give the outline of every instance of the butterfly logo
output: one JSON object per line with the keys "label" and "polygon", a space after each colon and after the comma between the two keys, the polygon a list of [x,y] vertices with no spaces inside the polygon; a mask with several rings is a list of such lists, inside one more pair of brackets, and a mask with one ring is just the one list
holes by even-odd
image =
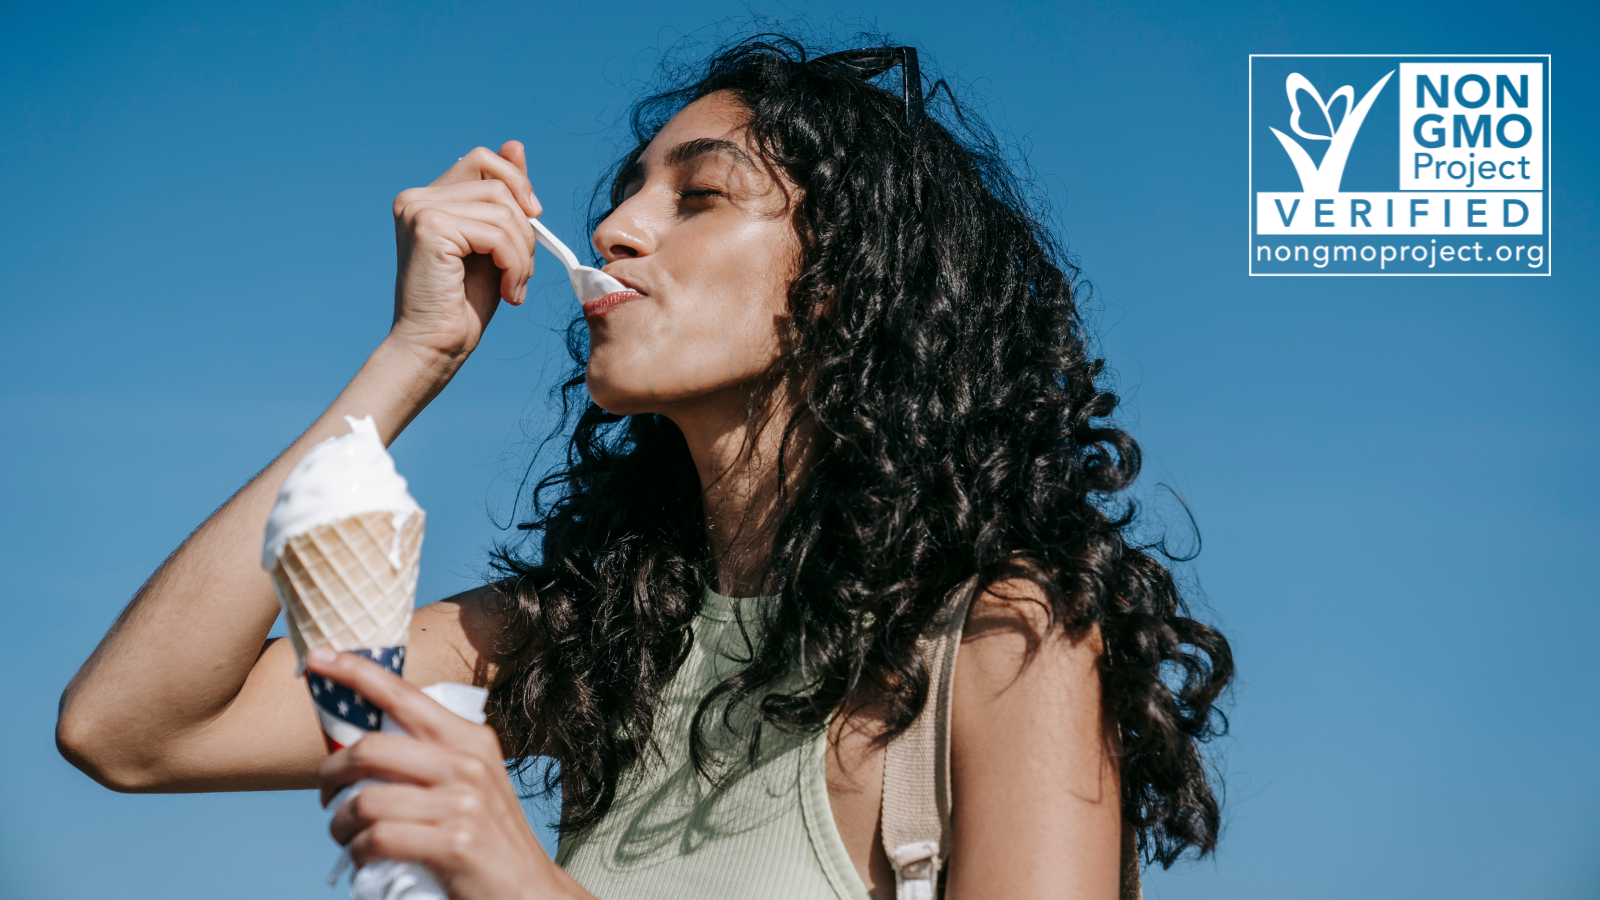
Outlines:
{"label": "butterfly logo", "polygon": [[[1394,74],[1393,70],[1380,79],[1357,104],[1354,89],[1349,84],[1338,88],[1325,101],[1310,80],[1299,73],[1291,73],[1286,80],[1286,91],[1291,107],[1290,130],[1305,140],[1330,142],[1320,164],[1313,163],[1308,153],[1297,141],[1275,128],[1270,129],[1283,146],[1295,168],[1305,194],[1338,194],[1350,150],[1363,121],[1386,84]],[[1314,105],[1302,110],[1301,95],[1307,95]],[[1311,132],[1302,123],[1302,118],[1310,118]],[[1315,131],[1322,126],[1326,127],[1326,133]],[[1318,113],[1322,121],[1315,121]]]}

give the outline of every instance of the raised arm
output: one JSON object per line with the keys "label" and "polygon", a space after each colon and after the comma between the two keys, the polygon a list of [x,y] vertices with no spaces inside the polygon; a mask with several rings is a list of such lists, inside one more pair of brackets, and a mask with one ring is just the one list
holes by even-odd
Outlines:
{"label": "raised arm", "polygon": [[[501,299],[520,305],[532,267],[533,233],[525,218],[542,212],[528,182],[522,145],[509,141],[498,154],[480,147],[461,159],[430,186],[403,191],[393,204],[399,257],[392,330],[328,409],[303,435],[194,531],[149,578],[63,693],[57,729],[57,744],[65,757],[106,786],[125,791],[245,790],[311,787],[325,753],[303,683],[293,676],[294,652],[287,642],[266,642],[279,608],[269,579],[258,564],[265,521],[283,479],[311,445],[347,430],[341,417],[370,415],[388,444],[448,383],[478,342]],[[493,677],[478,650],[488,626],[473,593],[421,610],[413,621],[406,676],[419,683],[447,680],[484,682]]]}

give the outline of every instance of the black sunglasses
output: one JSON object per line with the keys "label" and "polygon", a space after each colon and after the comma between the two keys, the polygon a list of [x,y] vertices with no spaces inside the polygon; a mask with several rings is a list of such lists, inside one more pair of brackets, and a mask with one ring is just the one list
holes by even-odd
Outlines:
{"label": "black sunglasses", "polygon": [[838,66],[849,70],[863,80],[871,79],[898,65],[902,67],[902,87],[905,121],[907,125],[919,124],[923,115],[923,96],[916,48],[907,46],[842,51],[819,57],[814,62]]}

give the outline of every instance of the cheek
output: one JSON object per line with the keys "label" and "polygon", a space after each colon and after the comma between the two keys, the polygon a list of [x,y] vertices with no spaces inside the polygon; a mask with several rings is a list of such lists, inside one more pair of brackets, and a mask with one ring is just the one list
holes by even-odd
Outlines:
{"label": "cheek", "polygon": [[777,227],[775,222],[766,222],[762,228],[755,228],[734,246],[727,247],[719,260],[722,275],[717,284],[704,284],[705,288],[718,296],[718,314],[730,323],[737,322],[741,338],[748,342],[759,340],[763,346],[775,346],[779,319],[787,315],[789,287],[796,273],[798,250],[793,232],[787,226]]}
{"label": "cheek", "polygon": [[763,279],[754,279],[729,285],[717,292],[716,302],[708,303],[697,317],[700,321],[692,342],[700,351],[708,364],[715,364],[730,378],[753,378],[764,372],[778,354],[778,332],[775,318],[782,310],[782,294],[774,301],[772,287]]}
{"label": "cheek", "polygon": [[684,300],[682,308],[668,312],[668,324],[661,337],[670,339],[671,346],[657,348],[668,351],[670,371],[685,382],[684,387],[697,386],[709,391],[756,378],[766,371],[778,353],[778,331],[776,317],[783,312],[785,285],[760,272],[748,273],[702,285]]}
{"label": "cheek", "polygon": [[703,266],[698,277],[692,305],[685,318],[694,333],[685,337],[710,360],[720,357],[730,376],[750,378],[762,374],[778,355],[780,323],[787,314],[788,292],[793,266],[792,260],[761,246],[753,250],[747,245],[741,253],[730,253],[715,265]]}
{"label": "cheek", "polygon": [[797,253],[792,228],[774,219],[761,219],[726,232],[709,227],[702,233],[686,233],[671,256],[662,260],[664,268],[674,274],[675,289],[664,310],[698,344],[704,339],[727,344],[730,352],[772,345],[776,332],[775,319],[786,314],[788,288],[793,275]]}

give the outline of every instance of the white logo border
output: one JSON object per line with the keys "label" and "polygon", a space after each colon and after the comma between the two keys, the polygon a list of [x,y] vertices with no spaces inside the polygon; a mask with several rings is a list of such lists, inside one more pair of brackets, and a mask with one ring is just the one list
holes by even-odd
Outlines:
{"label": "white logo border", "polygon": [[[1553,277],[1553,229],[1554,217],[1550,201],[1553,197],[1553,173],[1551,163],[1553,155],[1553,55],[1548,53],[1502,54],[1392,54],[1251,53],[1247,73],[1247,260],[1247,277]],[[1254,251],[1256,240],[1254,213],[1255,193],[1253,186],[1254,105],[1253,96],[1254,82],[1253,69],[1256,58],[1385,58],[1398,60],[1411,59],[1480,59],[1543,58],[1545,68],[1544,166],[1546,263],[1544,272],[1465,272],[1442,274],[1415,272],[1335,272],[1321,273],[1299,272],[1254,272]]]}

